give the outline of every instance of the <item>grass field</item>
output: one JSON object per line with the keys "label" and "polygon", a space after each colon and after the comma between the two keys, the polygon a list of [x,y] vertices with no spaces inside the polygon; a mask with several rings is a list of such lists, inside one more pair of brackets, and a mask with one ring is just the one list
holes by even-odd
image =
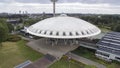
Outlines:
{"label": "grass field", "polygon": [[78,62],[74,60],[73,59],[69,60],[65,57],[63,57],[63,58],[51,65],[49,68],[97,68],[94,66],[86,65],[80,62]]}
{"label": "grass field", "polygon": [[98,59],[95,55],[95,51],[93,50],[87,49],[83,47],[79,47],[79,48],[73,51],[72,52],[78,55],[89,59],[102,64],[106,66],[108,67],[106,68],[120,68],[120,63],[117,62],[109,63],[100,59]]}
{"label": "grass field", "polygon": [[106,33],[112,31],[105,28],[100,28],[103,33]]}
{"label": "grass field", "polygon": [[36,60],[43,56],[43,55],[33,50],[25,45],[26,43],[26,41],[22,40],[21,41],[15,42],[6,42],[2,43],[3,45],[0,49],[0,68],[12,68],[17,65],[27,60],[35,61]]}

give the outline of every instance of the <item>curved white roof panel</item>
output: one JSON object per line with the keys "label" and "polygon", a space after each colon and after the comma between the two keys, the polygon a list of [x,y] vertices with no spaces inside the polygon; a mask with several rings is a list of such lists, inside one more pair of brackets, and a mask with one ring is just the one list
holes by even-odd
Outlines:
{"label": "curved white roof panel", "polygon": [[34,35],[42,37],[53,38],[62,38],[66,39],[79,38],[87,37],[96,35],[100,33],[101,31],[99,28],[91,24],[90,23],[80,19],[72,17],[66,16],[57,16],[59,17],[54,17],[43,20],[31,26],[27,29],[27,32]]}

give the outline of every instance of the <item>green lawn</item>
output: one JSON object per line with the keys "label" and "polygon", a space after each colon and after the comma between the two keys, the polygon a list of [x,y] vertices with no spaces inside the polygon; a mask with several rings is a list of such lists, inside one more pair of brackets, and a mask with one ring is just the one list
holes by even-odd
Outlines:
{"label": "green lawn", "polygon": [[21,40],[22,41],[14,42],[6,42],[2,43],[3,45],[0,49],[0,68],[12,68],[17,65],[27,60],[35,61],[36,60],[43,56],[43,55],[33,50],[25,45],[27,41]]}
{"label": "green lawn", "polygon": [[94,66],[86,65],[82,63],[76,61],[72,59],[70,60],[67,59],[69,58],[64,57],[63,58],[51,65],[49,68],[97,68]]}
{"label": "green lawn", "polygon": [[88,49],[83,47],[79,47],[79,48],[73,51],[72,52],[76,54],[84,57],[90,59],[94,61],[105,65],[106,66],[108,67],[106,68],[120,68],[120,63],[118,62],[109,63],[103,60],[99,59],[95,56],[95,51],[93,50]]}

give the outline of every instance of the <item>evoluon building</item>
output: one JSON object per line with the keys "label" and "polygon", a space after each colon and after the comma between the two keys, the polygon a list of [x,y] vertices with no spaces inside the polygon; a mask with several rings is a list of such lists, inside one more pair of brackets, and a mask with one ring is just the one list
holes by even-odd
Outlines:
{"label": "evoluon building", "polygon": [[101,32],[100,29],[92,24],[81,19],[76,18],[67,16],[68,15],[62,15],[58,16],[46,19],[39,22],[35,24],[34,24],[27,29],[27,32],[33,35],[47,38],[54,39],[62,39],[66,40],[64,39],[68,40],[71,39],[75,40],[73,39],[88,37],[96,35],[100,33]]}

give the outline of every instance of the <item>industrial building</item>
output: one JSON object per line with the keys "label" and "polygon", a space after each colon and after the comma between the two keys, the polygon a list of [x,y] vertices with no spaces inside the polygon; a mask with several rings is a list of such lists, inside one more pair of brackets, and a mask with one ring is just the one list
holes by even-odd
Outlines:
{"label": "industrial building", "polygon": [[96,52],[96,56],[105,60],[110,61],[115,60],[120,61],[120,33],[118,32],[111,32],[107,33],[98,43],[97,42],[98,48]]}

